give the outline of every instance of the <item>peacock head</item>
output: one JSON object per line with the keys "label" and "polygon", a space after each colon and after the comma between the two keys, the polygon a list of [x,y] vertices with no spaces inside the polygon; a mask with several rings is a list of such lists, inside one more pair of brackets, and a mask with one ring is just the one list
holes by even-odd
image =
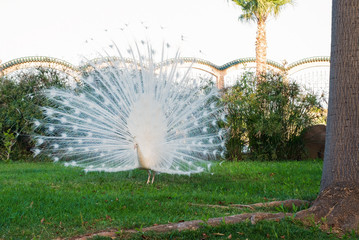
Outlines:
{"label": "peacock head", "polygon": [[138,144],[136,140],[136,137],[133,137],[134,149],[138,150],[136,149],[138,149]]}

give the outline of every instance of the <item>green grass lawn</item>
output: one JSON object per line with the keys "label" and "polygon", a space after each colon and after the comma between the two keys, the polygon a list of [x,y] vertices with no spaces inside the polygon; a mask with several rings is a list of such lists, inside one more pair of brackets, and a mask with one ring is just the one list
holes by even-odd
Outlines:
{"label": "green grass lawn", "polygon": [[[214,204],[222,204],[239,203],[246,204],[277,200],[294,199],[314,200],[319,189],[322,167],[322,161],[303,161],[299,162],[226,162],[213,168],[211,173],[206,173],[188,176],[157,174],[154,185],[146,185],[147,172],[140,170],[115,173],[100,173],[96,172],[86,173],[77,168],[65,167],[59,164],[47,163],[24,163],[0,164],[0,239],[50,239],[58,237],[68,237],[110,228],[123,229],[138,229],[156,224],[199,219],[205,220],[209,218],[237,214],[248,210],[211,208],[189,205],[189,203]],[[179,238],[188,234],[189,238],[202,238],[204,232],[218,240],[225,235],[212,235],[210,231],[226,233],[226,237],[233,232],[233,236],[238,232],[246,234],[252,231],[264,234],[263,238],[269,234],[271,238],[285,235],[289,225],[299,231],[328,235],[317,230],[311,230],[289,220],[278,222],[260,223],[250,227],[247,223],[238,224],[231,226],[227,225],[216,228],[204,228],[194,232],[172,233],[157,236],[145,233],[153,239],[161,238],[166,239],[175,236]],[[246,239],[245,235],[237,234],[234,239]],[[257,231],[261,226],[270,230]],[[274,212],[280,209],[269,209]],[[295,236],[295,232],[290,233]]]}

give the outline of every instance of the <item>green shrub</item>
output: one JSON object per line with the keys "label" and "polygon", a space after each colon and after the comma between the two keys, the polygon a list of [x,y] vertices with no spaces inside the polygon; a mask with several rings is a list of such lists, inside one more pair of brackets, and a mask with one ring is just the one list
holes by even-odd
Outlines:
{"label": "green shrub", "polygon": [[11,134],[10,129],[8,129],[6,133],[5,131],[3,134],[3,141],[4,151],[0,152],[0,160],[1,160],[6,163],[12,162],[10,157],[13,149],[13,147],[16,142],[16,137],[12,132]]}
{"label": "green shrub", "polygon": [[3,154],[0,155],[1,160],[9,162],[10,159],[15,161],[28,157],[31,153],[31,149],[33,146],[30,136],[32,132],[34,119],[43,119],[40,107],[50,104],[42,94],[42,90],[53,86],[60,87],[64,87],[69,78],[58,71],[51,69],[38,68],[36,69],[26,70],[18,72],[8,77],[0,78],[0,150]]}
{"label": "green shrub", "polygon": [[323,115],[324,111],[320,105],[319,100],[315,95],[301,91],[299,85],[295,83],[286,81],[282,75],[274,73],[269,73],[264,76],[265,80],[258,83],[254,75],[246,72],[234,86],[225,90],[223,97],[227,112],[227,126],[229,129],[229,137],[227,143],[227,158],[230,160],[241,160],[245,158],[267,160],[287,160],[291,159],[300,160],[306,156],[302,139],[301,134],[306,127],[313,125],[317,121],[319,115]]}

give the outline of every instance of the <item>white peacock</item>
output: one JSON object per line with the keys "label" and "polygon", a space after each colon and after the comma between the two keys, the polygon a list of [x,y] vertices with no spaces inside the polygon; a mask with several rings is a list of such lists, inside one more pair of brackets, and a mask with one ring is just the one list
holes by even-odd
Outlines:
{"label": "white peacock", "polygon": [[38,145],[34,150],[35,154],[47,154],[53,158],[55,162],[64,161],[66,166],[76,166],[83,167],[85,171],[98,171],[113,172],[130,170],[138,168],[148,170],[148,184],[152,174],[152,184],[156,173],[185,174],[199,173],[209,169],[213,160],[224,154],[224,130],[219,128],[217,121],[223,116],[223,110],[218,104],[219,93],[215,87],[206,89],[195,79],[191,75],[191,66],[185,70],[181,67],[181,61],[178,55],[170,60],[164,58],[163,49],[160,63],[156,64],[153,59],[154,51],[149,44],[143,44],[147,54],[144,56],[136,43],[135,47],[128,50],[132,57],[126,60],[117,48],[117,58],[104,57],[100,60],[89,61],[80,85],[75,89],[50,89],[45,92],[46,96],[54,103],[54,107],[46,107],[42,109],[46,116],[44,120],[36,120],[35,125],[41,129],[45,134],[35,136]]}

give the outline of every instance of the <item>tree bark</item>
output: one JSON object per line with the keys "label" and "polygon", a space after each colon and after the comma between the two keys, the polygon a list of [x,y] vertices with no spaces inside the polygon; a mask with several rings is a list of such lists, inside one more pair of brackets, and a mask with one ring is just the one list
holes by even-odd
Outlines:
{"label": "tree bark", "polygon": [[256,47],[256,75],[260,80],[262,74],[265,74],[267,67],[266,63],[267,57],[267,49],[266,28],[266,18],[260,18],[262,19],[258,19],[257,24]]}
{"label": "tree bark", "polygon": [[359,89],[359,0],[333,0],[331,60],[330,75],[330,92],[326,138],[325,163],[324,161],[321,189],[322,191],[334,183],[342,182],[345,183],[359,183]]}
{"label": "tree bark", "polygon": [[347,230],[353,229],[358,231],[359,221],[359,114],[359,0],[333,0],[331,59],[329,100],[325,152],[322,178],[319,195],[311,208],[298,214],[298,217],[303,218],[308,217],[308,215],[313,214],[316,221],[324,220],[325,224],[322,226],[332,227]]}

